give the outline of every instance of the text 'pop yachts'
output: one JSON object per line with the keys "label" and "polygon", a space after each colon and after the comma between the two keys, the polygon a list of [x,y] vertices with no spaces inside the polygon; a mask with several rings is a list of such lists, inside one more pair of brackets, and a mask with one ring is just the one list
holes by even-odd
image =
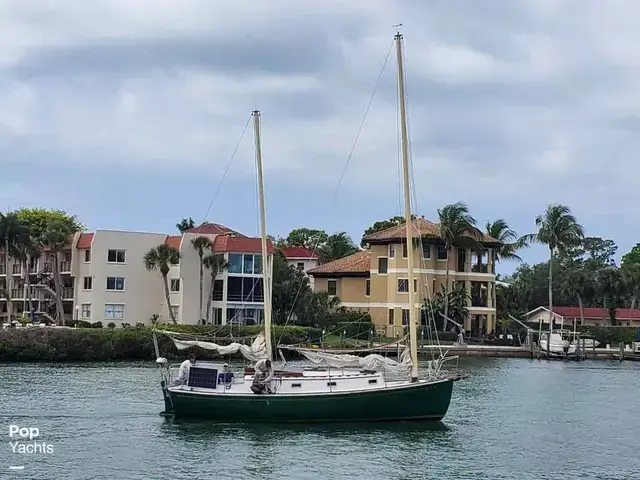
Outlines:
{"label": "text 'pop yachts'", "polygon": [[[45,442],[35,440],[40,434],[38,427],[22,427],[15,425],[10,425],[9,430],[9,437],[17,440],[11,440],[10,445],[13,453],[28,454],[52,454],[54,450],[52,445]],[[30,440],[29,442],[23,441],[27,439]]]}

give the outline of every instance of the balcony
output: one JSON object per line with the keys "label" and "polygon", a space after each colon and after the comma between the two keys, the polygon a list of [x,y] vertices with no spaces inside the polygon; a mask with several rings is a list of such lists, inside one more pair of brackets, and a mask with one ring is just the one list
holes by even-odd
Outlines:
{"label": "balcony", "polygon": [[73,299],[73,287],[66,287],[62,289],[62,295],[63,299]]}
{"label": "balcony", "polygon": [[489,266],[486,264],[473,264],[471,268],[471,271],[477,273],[489,273]]}
{"label": "balcony", "polygon": [[71,262],[64,261],[66,262],[60,262],[60,272],[63,273],[67,273],[71,271]]}
{"label": "balcony", "polygon": [[11,298],[14,299],[23,299],[24,297],[24,289],[22,288],[12,288],[11,291]]}
{"label": "balcony", "polygon": [[0,264],[0,275],[2,275],[6,274],[6,265],[4,264]]}
{"label": "balcony", "polygon": [[12,274],[15,275],[20,275],[22,272],[22,266],[19,264],[13,264],[12,267]]}

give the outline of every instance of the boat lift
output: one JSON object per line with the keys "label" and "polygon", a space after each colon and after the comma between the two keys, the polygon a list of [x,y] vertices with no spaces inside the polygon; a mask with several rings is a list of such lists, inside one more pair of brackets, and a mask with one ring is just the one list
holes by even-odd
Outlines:
{"label": "boat lift", "polygon": [[523,322],[519,320],[510,314],[508,314],[508,317],[513,321],[514,321],[527,330],[527,336],[526,334],[524,345],[521,341],[521,346],[530,346],[533,341],[533,336],[534,330]]}

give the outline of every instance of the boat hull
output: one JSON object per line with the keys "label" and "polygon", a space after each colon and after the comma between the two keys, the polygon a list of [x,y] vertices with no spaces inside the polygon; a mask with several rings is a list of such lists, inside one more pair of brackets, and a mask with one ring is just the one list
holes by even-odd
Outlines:
{"label": "boat hull", "polygon": [[246,395],[204,394],[183,390],[167,390],[173,415],[177,417],[203,418],[222,422],[263,423],[319,422],[430,421],[441,420],[447,412],[450,403],[454,379],[444,379],[433,382],[420,382],[397,387],[363,391],[305,395],[282,395],[278,394]]}

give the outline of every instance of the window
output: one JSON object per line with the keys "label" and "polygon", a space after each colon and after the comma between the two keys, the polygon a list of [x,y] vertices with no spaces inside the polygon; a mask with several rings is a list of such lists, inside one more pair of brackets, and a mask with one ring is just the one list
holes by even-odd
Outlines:
{"label": "window", "polygon": [[125,250],[108,249],[108,263],[125,263]]}
{"label": "window", "polygon": [[393,325],[394,323],[394,311],[393,309],[389,309],[388,314],[388,323],[389,325]]}
{"label": "window", "polygon": [[337,295],[337,280],[328,280],[327,287],[327,289],[328,295],[333,296]]}
{"label": "window", "polygon": [[177,322],[179,318],[179,306],[177,305],[172,305],[171,308],[172,313],[174,318],[175,318]]}
{"label": "window", "polygon": [[86,249],[84,253],[84,262],[90,262],[91,260],[91,249]]}
{"label": "window", "polygon": [[260,302],[264,301],[263,287],[262,278],[250,277],[228,277],[227,296],[227,300],[236,302],[240,301],[245,302]]}
{"label": "window", "polygon": [[222,323],[223,310],[221,308],[215,307],[217,308],[213,308],[212,323],[215,325],[221,325]]}
{"label": "window", "polygon": [[378,273],[381,274],[387,274],[388,270],[388,258],[384,257],[379,257],[378,260]]}
{"label": "window", "polygon": [[84,277],[83,280],[83,289],[86,290],[92,290],[92,277],[88,276],[90,277]]}
{"label": "window", "polygon": [[180,279],[178,278],[174,279],[171,279],[170,282],[170,291],[173,292],[179,292],[180,290]]}
{"label": "window", "polygon": [[395,245],[391,244],[389,245],[388,246],[388,257],[390,258],[394,258],[395,256]]}
{"label": "window", "polygon": [[304,262],[298,262],[297,265],[298,270],[299,270],[303,271],[304,269]]}
{"label": "window", "polygon": [[437,259],[440,260],[446,260],[447,258],[447,251],[445,246],[443,245],[438,245],[437,248]]}
{"label": "window", "polygon": [[254,259],[253,255],[244,255],[243,258],[244,259],[243,264],[243,273],[246,274],[253,274],[254,270]]}
{"label": "window", "polygon": [[408,279],[398,279],[397,282],[397,292],[400,293],[408,293]]}
{"label": "window", "polygon": [[414,279],[413,282],[414,289],[414,293],[417,293],[418,291],[418,284],[417,279]]}
{"label": "window", "polygon": [[213,301],[221,301],[223,300],[223,296],[224,280],[219,279],[221,280],[215,280],[214,282],[213,295]]}
{"label": "window", "polygon": [[370,289],[371,285],[370,283],[370,279],[366,279],[365,284],[365,296],[370,296]]}
{"label": "window", "polygon": [[407,258],[408,254],[407,249],[407,245],[408,244],[404,243],[402,245],[402,254],[403,258]]}
{"label": "window", "polygon": [[407,309],[403,309],[402,312],[402,325],[405,326],[409,324],[409,310]]}
{"label": "window", "polygon": [[423,259],[431,259],[431,245],[422,243],[422,255]]}
{"label": "window", "polygon": [[104,317],[106,319],[124,319],[124,304],[105,304],[105,308]]}
{"label": "window", "polygon": [[368,383],[371,384],[377,384],[377,379],[372,379],[368,380]]}
{"label": "window", "polygon": [[81,318],[90,318],[91,316],[91,304],[82,304],[81,307],[81,313],[80,311]]}
{"label": "window", "polygon": [[106,284],[106,289],[110,291],[124,291],[125,289],[125,278],[123,277],[107,277]]}
{"label": "window", "polygon": [[68,263],[71,262],[72,258],[72,256],[71,252],[67,251],[65,252],[64,253],[64,262]]}
{"label": "window", "polygon": [[262,255],[254,255],[254,274],[262,274]]}

